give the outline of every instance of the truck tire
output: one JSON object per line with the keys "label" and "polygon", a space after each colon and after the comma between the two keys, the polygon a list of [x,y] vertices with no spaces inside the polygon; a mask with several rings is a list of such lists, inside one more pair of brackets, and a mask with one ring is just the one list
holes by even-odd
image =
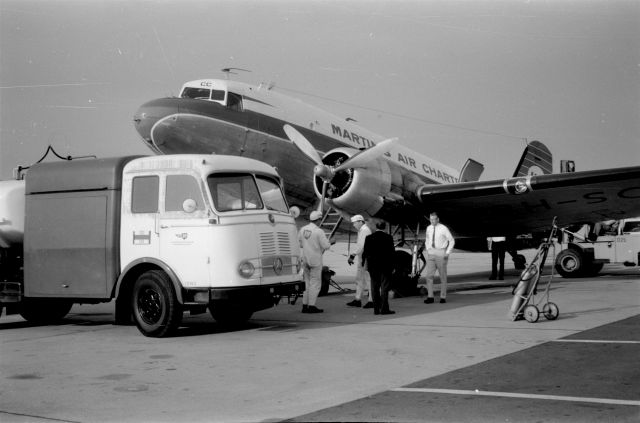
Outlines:
{"label": "truck tire", "polygon": [[149,337],[163,337],[172,334],[180,325],[182,318],[182,309],[177,299],[173,285],[164,272],[157,270],[150,270],[143,273],[137,280],[134,285],[132,299],[132,305],[134,320],[138,328],[143,335]]}
{"label": "truck tire", "polygon": [[226,328],[238,328],[244,326],[251,317],[253,313],[250,309],[234,304],[220,301],[211,303],[209,306],[210,315],[222,326]]}
{"label": "truck tire", "polygon": [[70,310],[73,304],[71,301],[60,299],[36,298],[24,298],[20,304],[19,308],[19,312],[22,317],[30,323],[45,324],[58,322],[66,316]]}
{"label": "truck tire", "polygon": [[580,251],[573,249],[565,249],[558,254],[555,261],[555,270],[561,275],[566,278],[571,278],[583,276],[585,264],[585,259]]}

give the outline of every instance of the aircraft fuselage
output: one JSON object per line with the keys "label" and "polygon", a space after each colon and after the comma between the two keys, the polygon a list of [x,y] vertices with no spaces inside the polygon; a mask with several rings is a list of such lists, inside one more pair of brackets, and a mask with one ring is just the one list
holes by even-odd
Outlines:
{"label": "aircraft fuselage", "polygon": [[[287,137],[283,128],[285,124],[292,125],[306,137],[321,155],[336,149],[346,149],[353,153],[377,144],[385,138],[355,124],[297,100],[262,87],[256,87],[234,81],[216,80],[198,80],[186,84],[181,97],[161,98],[147,102],[140,107],[134,118],[136,128],[146,144],[155,152],[164,154],[183,153],[199,153],[237,155],[257,159],[276,167],[285,182],[285,192],[290,203],[306,209],[317,202],[317,186],[314,187],[313,164]],[[398,145],[382,159],[389,168],[390,186],[385,200],[401,199],[404,205],[401,219],[407,219],[407,213],[423,213],[412,210],[411,203],[417,188],[425,184],[453,183],[458,181],[459,172],[405,147]],[[212,88],[216,92],[223,92],[216,98],[189,98],[189,93],[205,93]]]}

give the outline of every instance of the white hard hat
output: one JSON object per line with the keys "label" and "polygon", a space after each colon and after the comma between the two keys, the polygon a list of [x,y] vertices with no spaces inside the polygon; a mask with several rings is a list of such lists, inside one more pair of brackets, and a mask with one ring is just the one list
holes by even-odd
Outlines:
{"label": "white hard hat", "polygon": [[315,221],[321,218],[322,217],[322,213],[321,212],[316,210],[317,211],[312,211],[310,215],[310,221]]}
{"label": "white hard hat", "polygon": [[360,221],[364,222],[364,219],[362,215],[355,215],[351,217],[351,222],[354,223]]}

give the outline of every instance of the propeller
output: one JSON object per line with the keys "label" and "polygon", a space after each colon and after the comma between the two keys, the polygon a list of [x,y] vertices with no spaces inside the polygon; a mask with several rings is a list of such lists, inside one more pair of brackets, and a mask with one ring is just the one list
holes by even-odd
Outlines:
{"label": "propeller", "polygon": [[327,186],[331,181],[337,172],[352,168],[364,168],[379,156],[384,154],[395,145],[399,138],[391,138],[383,141],[366,150],[361,151],[336,167],[324,164],[319,154],[310,142],[297,130],[289,124],[285,124],[283,128],[289,139],[310,159],[317,165],[314,168],[314,175],[323,180],[322,193],[319,210],[324,215],[323,208]]}

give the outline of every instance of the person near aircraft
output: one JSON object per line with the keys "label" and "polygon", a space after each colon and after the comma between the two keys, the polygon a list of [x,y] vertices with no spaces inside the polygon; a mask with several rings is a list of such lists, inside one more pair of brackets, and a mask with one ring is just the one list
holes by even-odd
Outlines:
{"label": "person near aircraft", "polygon": [[[506,249],[506,237],[487,237],[488,247],[491,252],[492,262],[491,275],[488,280],[504,280],[504,265]],[[498,261],[499,263],[499,270],[498,267]]]}
{"label": "person near aircraft", "polygon": [[316,303],[321,287],[322,281],[321,281],[323,262],[323,253],[331,247],[331,243],[327,238],[324,232],[315,224],[323,215],[318,211],[312,211],[309,218],[310,222],[305,226],[301,228],[298,234],[298,241],[302,249],[303,273],[303,278],[305,282],[305,290],[303,294],[303,300],[302,313],[321,313],[324,311],[316,307]]}
{"label": "person near aircraft", "polygon": [[348,258],[348,264],[352,265],[355,260],[356,266],[356,275],[355,280],[356,286],[355,299],[348,303],[347,306],[358,307],[362,306],[361,300],[365,289],[368,293],[368,301],[363,308],[374,308],[373,298],[371,290],[371,279],[369,274],[363,266],[362,252],[364,248],[365,240],[371,234],[371,230],[367,225],[362,215],[353,215],[351,221],[358,232],[355,250]]}
{"label": "person near aircraft", "polygon": [[427,227],[426,232],[425,242],[427,250],[427,273],[426,277],[428,296],[424,303],[429,304],[434,302],[434,295],[433,286],[436,270],[438,271],[440,279],[440,303],[446,303],[447,291],[447,269],[448,259],[455,245],[455,241],[447,226],[440,223],[437,212],[431,212],[429,218],[431,224]]}
{"label": "person near aircraft", "polygon": [[389,310],[389,305],[388,296],[391,285],[391,279],[394,266],[393,261],[395,249],[392,236],[385,232],[386,224],[383,220],[376,223],[376,231],[370,235],[366,237],[363,250],[362,257],[363,264],[367,267],[371,280],[371,289],[373,297],[374,309],[375,316],[379,314],[384,315],[395,314],[395,311]]}

